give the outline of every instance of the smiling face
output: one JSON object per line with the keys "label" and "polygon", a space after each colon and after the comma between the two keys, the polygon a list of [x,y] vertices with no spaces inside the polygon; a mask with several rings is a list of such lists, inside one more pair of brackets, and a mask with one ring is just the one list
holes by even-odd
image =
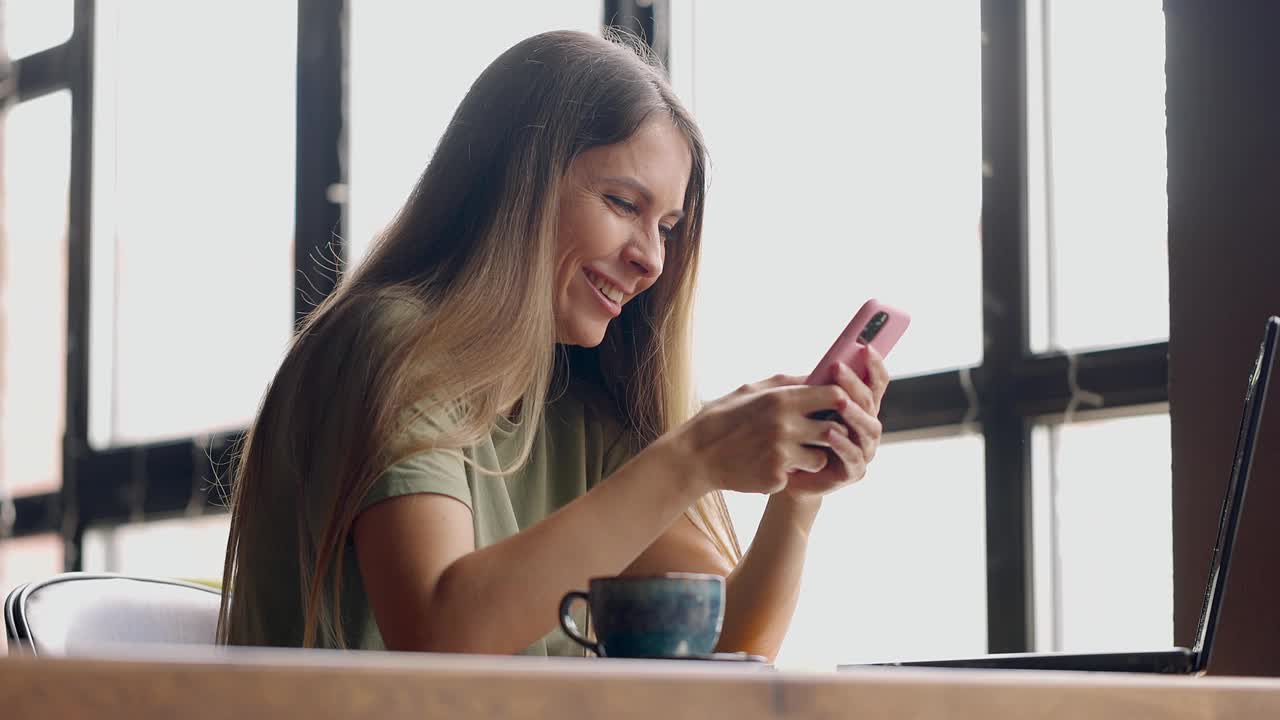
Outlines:
{"label": "smiling face", "polygon": [[625,142],[593,148],[578,155],[563,178],[559,209],[555,307],[558,341],[590,348],[601,343],[609,322],[620,314],[625,304],[655,283],[663,269],[666,242],[683,216],[682,206],[691,170],[692,157],[688,140],[666,117],[647,122]]}

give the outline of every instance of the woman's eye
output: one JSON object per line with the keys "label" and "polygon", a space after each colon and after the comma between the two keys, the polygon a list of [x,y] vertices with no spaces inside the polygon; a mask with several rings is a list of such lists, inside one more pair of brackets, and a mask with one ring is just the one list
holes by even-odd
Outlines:
{"label": "woman's eye", "polygon": [[673,226],[666,227],[660,226],[660,234],[665,242],[670,242],[675,233],[675,227]]}
{"label": "woman's eye", "polygon": [[621,210],[627,213],[634,213],[637,211],[637,207],[632,203],[620,197],[614,196],[606,196],[610,202]]}

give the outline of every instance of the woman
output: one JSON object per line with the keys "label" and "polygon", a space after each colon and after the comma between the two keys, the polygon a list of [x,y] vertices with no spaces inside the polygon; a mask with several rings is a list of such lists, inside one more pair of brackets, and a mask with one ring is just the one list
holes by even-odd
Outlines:
{"label": "woman", "polygon": [[[279,368],[242,449],[234,491],[219,639],[226,643],[500,653],[581,654],[555,627],[558,598],[593,576],[676,571],[709,572],[727,576],[726,618],[719,649],[775,656],[793,612],[808,532],[824,493],[861,478],[880,440],[877,412],[888,379],[880,358],[870,357],[867,383],[846,368],[835,385],[808,388],[799,377],[776,376],[697,409],[689,364],[691,309],[704,203],[706,154],[698,129],[642,48],[581,33],[552,32],[516,44],[484,71],[461,104],[407,203],[358,269],[308,317]],[[755,542],[743,557],[720,494],[724,490],[771,494]],[[844,423],[808,419],[824,408],[838,410]]]}

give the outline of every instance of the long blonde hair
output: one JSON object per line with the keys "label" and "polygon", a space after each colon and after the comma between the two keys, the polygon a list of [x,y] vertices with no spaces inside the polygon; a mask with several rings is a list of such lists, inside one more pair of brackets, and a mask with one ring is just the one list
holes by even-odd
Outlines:
{"label": "long blonde hair", "polygon": [[[488,436],[497,415],[518,402],[520,425],[539,426],[556,369],[569,366],[598,378],[630,438],[641,448],[688,419],[697,409],[690,364],[692,306],[702,224],[707,158],[700,132],[667,83],[655,58],[633,39],[551,31],[522,41],[498,57],[477,79],[455,113],[432,158],[399,214],[375,242],[364,262],[304,320],[264,398],[238,456],[231,497],[231,521],[218,632],[220,642],[233,642],[247,615],[233,597],[256,554],[242,542],[256,528],[288,520],[263,517],[268,498],[288,498],[295,507],[303,646],[345,646],[341,609],[343,551],[362,500],[388,466],[427,449],[461,451]],[[599,347],[558,353],[552,293],[560,181],[578,153],[628,139],[647,119],[665,114],[689,141],[693,160],[682,222],[668,245],[664,272],[651,288],[628,304]],[[731,563],[742,556],[722,497],[712,492],[687,512]],[[411,419],[448,415],[448,426],[429,437],[407,435]],[[534,435],[528,432],[513,467],[484,470],[507,473],[528,462]]]}

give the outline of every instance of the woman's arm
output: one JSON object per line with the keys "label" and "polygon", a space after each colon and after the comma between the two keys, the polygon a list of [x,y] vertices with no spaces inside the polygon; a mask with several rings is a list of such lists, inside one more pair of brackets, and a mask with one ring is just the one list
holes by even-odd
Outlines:
{"label": "woman's arm", "polygon": [[[869,375],[865,381],[843,364],[836,371],[836,381],[852,401],[839,410],[853,437],[831,436],[829,461],[819,472],[797,472],[790,477],[787,490],[771,495],[749,550],[736,568],[732,568],[705,536],[686,517],[675,523],[627,569],[629,574],[654,574],[677,571],[717,573],[726,576],[727,595],[725,620],[718,651],[742,651],[775,659],[795,611],[808,540],[823,494],[861,479],[878,448],[882,428],[876,416],[890,379],[881,357],[872,348],[863,348]],[[793,376],[790,381],[800,384],[805,379]]]}
{"label": "woman's arm", "polygon": [[[706,489],[694,480],[680,481],[698,476],[679,467],[677,454],[657,448],[640,454],[604,483],[532,527],[491,546],[475,550],[471,511],[462,503],[444,495],[420,494],[395,497],[371,506],[357,518],[354,535],[361,576],[384,641],[389,649],[510,654],[525,648],[554,627],[559,601],[567,589],[584,587],[589,577],[615,574],[628,564]],[[673,478],[668,482],[652,482],[653,477]]]}
{"label": "woman's arm", "polygon": [[807,419],[816,411],[850,404],[848,394],[836,387],[785,386],[778,378],[761,385],[746,387],[706,407],[694,419],[656,441],[603,482],[533,526],[488,547],[475,549],[471,513],[462,502],[441,495],[423,494],[395,497],[373,505],[358,516],[353,529],[359,568],[372,611],[387,648],[508,654],[522,650],[554,627],[559,600],[568,589],[584,587],[590,577],[620,574],[703,494],[717,490],[772,494],[786,488],[791,472],[824,468],[826,456],[813,445],[827,443],[839,424]]}

